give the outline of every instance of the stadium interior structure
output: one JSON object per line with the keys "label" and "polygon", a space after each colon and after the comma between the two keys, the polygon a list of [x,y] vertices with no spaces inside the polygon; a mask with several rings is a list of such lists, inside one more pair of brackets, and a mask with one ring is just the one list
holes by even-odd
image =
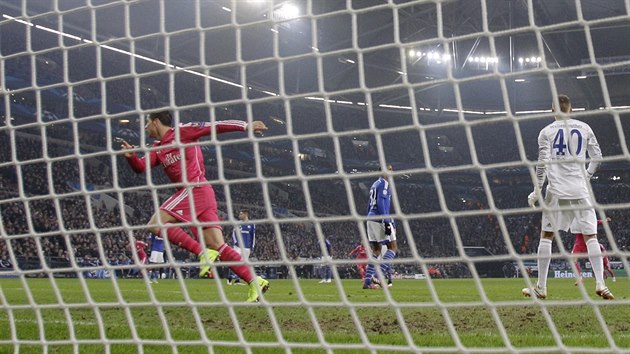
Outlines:
{"label": "stadium interior structure", "polygon": [[[394,203],[399,223],[400,259],[418,254],[449,278],[469,276],[455,237],[460,237],[464,246],[483,247],[502,262],[509,262],[511,251],[534,258],[540,226],[539,213],[527,209],[526,198],[531,191],[537,132],[553,118],[549,110],[554,92],[570,95],[577,117],[592,125],[606,160],[592,183],[601,215],[613,218],[600,238],[615,260],[626,265],[630,244],[630,226],[627,216],[630,200],[629,147],[630,131],[630,28],[625,1],[581,0],[579,10],[571,0],[533,1],[533,19],[541,37],[532,31],[527,1],[510,0],[422,2],[414,1],[350,1],[355,12],[345,11],[346,1],[312,1],[312,12],[306,16],[304,2],[200,1],[185,2],[159,1],[92,1],[88,8],[83,1],[34,1],[0,4],[0,57],[3,101],[0,105],[0,196],[1,226],[0,256],[37,276],[42,260],[52,267],[68,267],[68,257],[75,256],[84,265],[129,264],[129,230],[143,238],[142,227],[155,209],[145,178],[132,174],[112,138],[120,136],[137,145],[146,144],[141,113],[172,106],[180,122],[215,119],[262,119],[271,130],[254,142],[228,134],[203,145],[209,174],[228,225],[237,207],[249,207],[260,222],[256,259],[263,261],[282,261],[277,241],[281,239],[290,260],[315,259],[321,255],[322,235],[333,235],[335,258],[343,259],[361,241],[358,224],[366,206],[369,186],[385,161],[394,165]],[[172,192],[164,175],[156,169],[152,177],[161,198]],[[298,17],[267,21],[290,4],[297,5]],[[412,258],[398,265],[401,273],[419,272]],[[91,221],[99,228],[104,250],[95,247]],[[29,234],[41,232],[41,252]],[[92,209],[93,222],[77,210]],[[86,190],[93,200],[89,207],[80,190]],[[190,256],[178,251],[174,257],[184,262]],[[349,263],[340,274],[354,277]],[[488,8],[487,22],[481,18],[483,4]],[[275,235],[274,220],[280,224],[281,235]],[[305,269],[304,277],[314,275],[312,269]],[[316,223],[306,219],[311,215],[319,216]],[[131,227],[121,224],[122,213]],[[69,235],[70,251],[63,235]]]}

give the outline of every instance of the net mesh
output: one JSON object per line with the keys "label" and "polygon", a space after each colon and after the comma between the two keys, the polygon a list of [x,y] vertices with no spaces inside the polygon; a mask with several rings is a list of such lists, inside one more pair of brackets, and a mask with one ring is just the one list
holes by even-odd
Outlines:
{"label": "net mesh", "polygon": [[[0,5],[0,82],[3,96],[0,138],[0,351],[85,352],[504,352],[630,352],[627,323],[629,305],[627,212],[630,204],[628,133],[629,2],[544,1],[196,1],[187,2],[155,1],[27,2]],[[142,264],[133,242],[148,238],[146,222],[176,188],[159,167],[136,176],[127,164],[116,138],[128,140],[139,154],[150,153],[145,114],[165,108],[173,111],[175,123],[262,120],[270,129],[262,136],[248,133],[214,134],[198,143],[205,157],[207,178],[215,190],[225,235],[243,223],[236,218],[240,209],[250,210],[257,228],[256,248],[246,264],[273,284],[260,303],[245,304],[246,287],[225,285],[228,262],[213,266],[213,280],[198,279],[198,257],[166,241],[166,264]],[[569,279],[550,279],[550,297],[544,301],[521,298],[520,289],[534,285],[541,209],[530,210],[525,202],[535,183],[538,132],[553,119],[549,103],[563,93],[572,97],[575,118],[588,122],[601,142],[604,164],[591,183],[598,215],[604,222],[599,241],[606,246],[615,282],[607,281],[617,300],[607,303],[594,296],[590,264],[582,262],[583,284]],[[365,211],[371,184],[383,174],[389,175],[399,250],[391,262],[395,286],[377,290],[362,290],[356,261],[349,253],[360,244],[368,248]],[[555,239],[550,273],[555,278],[573,278],[577,270],[570,252],[575,236],[564,233]],[[332,258],[324,258],[327,238],[332,244]],[[384,260],[369,260],[379,270]],[[198,230],[200,222],[182,225]]]}

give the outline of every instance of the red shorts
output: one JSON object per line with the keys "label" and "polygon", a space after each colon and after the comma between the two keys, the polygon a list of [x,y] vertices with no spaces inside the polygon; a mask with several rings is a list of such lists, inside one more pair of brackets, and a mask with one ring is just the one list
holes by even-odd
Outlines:
{"label": "red shorts", "polygon": [[140,264],[146,264],[147,256],[146,252],[142,251],[143,252],[138,252],[137,254]]}
{"label": "red shorts", "polygon": [[583,235],[581,234],[577,234],[576,237],[574,245],[571,253],[574,254],[583,253],[587,253],[587,247],[584,241]]}
{"label": "red shorts", "polygon": [[[209,223],[218,222],[217,205],[214,190],[210,185],[205,185],[188,188],[183,188],[178,191],[161,205],[160,209],[165,211],[175,218],[179,221],[189,223],[196,222]],[[220,225],[206,225],[201,226],[203,229],[210,228],[215,228],[222,229]],[[192,209],[193,202],[194,206],[195,215],[193,218]],[[190,228],[196,231],[196,228],[192,227]]]}
{"label": "red shorts", "polygon": [[580,244],[576,243],[574,245],[571,253],[574,254],[587,253],[587,248],[585,244]]}

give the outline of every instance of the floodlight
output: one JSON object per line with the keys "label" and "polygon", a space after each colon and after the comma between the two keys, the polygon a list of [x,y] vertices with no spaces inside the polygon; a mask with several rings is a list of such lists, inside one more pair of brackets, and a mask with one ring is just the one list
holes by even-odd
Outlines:
{"label": "floodlight", "polygon": [[296,5],[290,4],[284,4],[276,10],[275,9],[275,14],[277,18],[282,19],[291,19],[299,16],[299,9]]}

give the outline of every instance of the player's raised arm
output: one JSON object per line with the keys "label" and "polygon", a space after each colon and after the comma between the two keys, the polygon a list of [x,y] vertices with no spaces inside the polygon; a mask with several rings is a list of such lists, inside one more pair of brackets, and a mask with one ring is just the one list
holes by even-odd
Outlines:
{"label": "player's raised arm", "polygon": [[[261,121],[253,121],[251,124],[251,129],[254,133],[255,134],[261,134],[265,131],[268,130],[267,126]],[[248,126],[249,128],[249,123]]]}
{"label": "player's raised arm", "polygon": [[[124,155],[131,167],[136,173],[143,173],[146,169],[146,160],[145,162],[146,155],[141,158],[137,156],[136,152],[126,152]],[[159,164],[155,150],[148,153],[150,160],[150,167],[157,166]],[[121,150],[130,150],[136,147],[131,145],[127,142],[121,138]]]}
{"label": "player's raised arm", "polygon": [[251,129],[256,134],[260,134],[268,129],[264,123],[260,121],[253,121],[251,125],[244,121],[238,120],[228,120],[224,121],[218,121],[213,123],[207,122],[189,123],[180,125],[180,131],[182,135],[182,140],[196,140],[204,136],[208,136],[212,134],[213,128],[217,134],[232,132],[243,132]]}
{"label": "player's raised arm", "polygon": [[[135,148],[131,145],[125,140],[121,138],[115,138],[115,141],[120,143],[121,145],[121,150],[129,150]],[[131,152],[126,152],[125,154],[124,152],[124,157],[129,158],[133,156],[133,153]]]}

